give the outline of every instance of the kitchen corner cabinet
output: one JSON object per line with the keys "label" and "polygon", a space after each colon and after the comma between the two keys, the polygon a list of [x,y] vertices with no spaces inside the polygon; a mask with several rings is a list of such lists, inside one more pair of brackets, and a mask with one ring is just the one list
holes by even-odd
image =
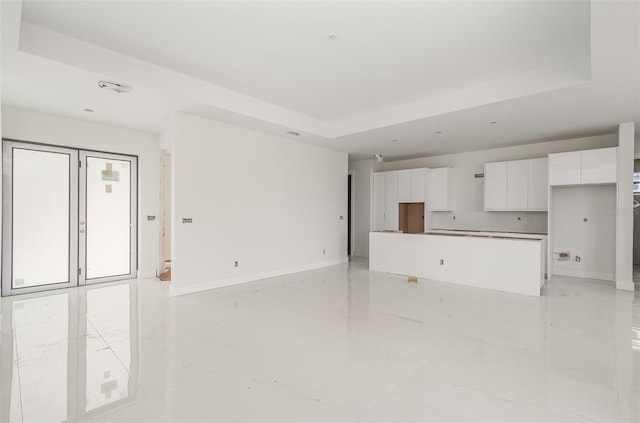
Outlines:
{"label": "kitchen corner cabinet", "polygon": [[549,185],[554,186],[582,185],[591,184],[615,184],[617,181],[617,161],[618,147],[612,147],[610,148],[598,149],[552,154],[549,155]]}
{"label": "kitchen corner cabinet", "polygon": [[489,163],[485,163],[484,194],[484,211],[547,211],[547,200],[548,181],[547,172],[547,158],[538,158],[540,159],[523,160]]}

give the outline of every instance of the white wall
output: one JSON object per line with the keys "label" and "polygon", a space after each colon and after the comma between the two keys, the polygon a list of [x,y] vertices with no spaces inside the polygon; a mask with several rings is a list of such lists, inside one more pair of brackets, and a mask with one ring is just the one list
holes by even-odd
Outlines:
{"label": "white wall", "polygon": [[[601,185],[594,186],[554,187],[552,191],[553,212],[552,221],[553,244],[550,248],[554,258],[552,262],[552,274],[610,280],[615,280],[616,260],[616,185]],[[570,252],[570,258],[566,261],[559,261],[555,254],[562,251]],[[580,261],[576,261],[576,256],[580,256]]]}
{"label": "white wall", "polygon": [[153,277],[156,273],[158,253],[158,221],[147,221],[147,215],[158,216],[158,164],[159,160],[158,137],[154,134],[41,113],[8,107],[2,107],[3,122],[2,137],[9,139],[117,153],[138,155],[138,193],[139,197],[138,212],[138,259],[139,277]]}
{"label": "white wall", "polygon": [[633,187],[632,177],[634,166],[634,122],[619,124],[618,135],[618,170],[617,193],[617,231],[616,252],[617,256],[616,273],[616,285],[618,289],[634,290],[633,275]]}
{"label": "white wall", "polygon": [[[547,214],[543,212],[483,212],[484,194],[484,179],[474,177],[475,174],[484,172],[484,163],[511,160],[527,159],[545,157],[551,153],[617,146],[617,135],[607,135],[540,143],[472,152],[374,164],[375,171],[381,171],[425,167],[431,168],[452,167],[452,212],[428,212],[428,229],[459,229],[505,231],[543,233],[547,233]],[[358,218],[362,218],[359,212]]]}
{"label": "white wall", "polygon": [[353,229],[352,252],[352,256],[369,257],[369,235],[371,218],[370,213],[371,208],[372,176],[372,172],[373,160],[360,160],[349,162],[349,170],[352,174],[352,195],[353,199],[352,220]]}
{"label": "white wall", "polygon": [[[347,251],[347,155],[269,134],[184,114],[176,114],[173,153],[173,202],[174,208],[173,241],[172,294],[177,295],[345,262]],[[182,218],[193,218],[192,224],[182,223]],[[236,260],[240,266],[233,267]]]}

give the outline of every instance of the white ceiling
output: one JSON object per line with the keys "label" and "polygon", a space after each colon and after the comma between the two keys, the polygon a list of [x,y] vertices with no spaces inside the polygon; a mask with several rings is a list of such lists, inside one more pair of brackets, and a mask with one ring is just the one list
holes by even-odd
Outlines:
{"label": "white ceiling", "polygon": [[[490,80],[587,54],[589,50],[589,4],[584,2],[383,2],[148,2],[144,1],[88,2],[44,2],[26,1],[23,8],[23,20],[116,51],[151,62],[326,121],[334,121]],[[334,42],[327,39],[330,33],[338,36]]]}
{"label": "white ceiling", "polygon": [[[280,134],[292,129],[304,134],[299,139],[347,152],[357,159],[380,153],[395,158],[474,150],[614,131],[619,122],[640,120],[639,57],[640,53],[639,6],[634,2],[355,2],[46,1],[2,2],[2,104],[15,106],[157,132],[162,131],[173,111],[183,111]],[[124,97],[99,90],[96,82],[104,78],[134,85],[133,93]],[[326,38],[336,33],[335,42]]]}

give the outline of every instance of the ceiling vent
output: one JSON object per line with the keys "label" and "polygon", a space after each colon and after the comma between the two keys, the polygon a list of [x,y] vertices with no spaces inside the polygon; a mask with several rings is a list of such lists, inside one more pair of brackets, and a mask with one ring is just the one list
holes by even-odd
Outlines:
{"label": "ceiling vent", "polygon": [[112,82],[104,81],[99,81],[97,85],[101,88],[108,89],[117,93],[129,93],[132,91],[132,87]]}

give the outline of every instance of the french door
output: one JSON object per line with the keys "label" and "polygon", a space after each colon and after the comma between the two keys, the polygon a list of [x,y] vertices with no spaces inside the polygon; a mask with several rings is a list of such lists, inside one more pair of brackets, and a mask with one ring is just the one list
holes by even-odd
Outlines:
{"label": "french door", "polygon": [[12,141],[4,141],[3,145],[2,296],[76,286],[135,277],[137,270],[137,157]]}

